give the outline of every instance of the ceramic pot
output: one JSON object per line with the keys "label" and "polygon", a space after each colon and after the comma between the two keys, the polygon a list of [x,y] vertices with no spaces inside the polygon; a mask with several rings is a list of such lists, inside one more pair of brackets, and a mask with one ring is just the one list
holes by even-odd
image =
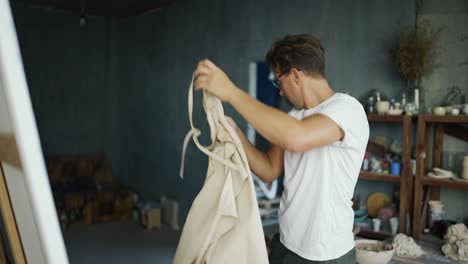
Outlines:
{"label": "ceramic pot", "polygon": [[446,113],[446,108],[444,107],[436,106],[438,107],[434,107],[433,110],[432,109],[434,115],[445,115]]}
{"label": "ceramic pot", "polygon": [[389,101],[378,101],[376,105],[376,109],[378,113],[378,114],[382,115],[387,113],[389,109],[390,103]]}
{"label": "ceramic pot", "polygon": [[[387,264],[392,259],[394,251],[393,247],[387,243],[379,241],[371,240],[367,240],[361,239],[355,241],[356,249],[356,261],[360,264]],[[372,250],[375,248],[379,248],[379,250]],[[384,249],[387,247],[392,249]]]}

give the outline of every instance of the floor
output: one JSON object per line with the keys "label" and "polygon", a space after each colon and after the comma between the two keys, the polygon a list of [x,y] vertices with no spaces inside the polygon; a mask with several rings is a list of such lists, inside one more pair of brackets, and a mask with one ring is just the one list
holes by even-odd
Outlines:
{"label": "floor", "polygon": [[96,225],[73,227],[63,232],[69,260],[71,264],[111,264],[126,264],[130,263],[135,264],[158,263],[171,263],[175,253],[180,234],[180,231],[164,230],[157,230],[147,231],[134,222],[116,222],[111,223]]}
{"label": "floor", "polygon": [[[171,263],[177,247],[180,231],[175,231],[164,228],[160,230],[147,231],[135,222],[116,222],[105,224],[74,227],[64,231],[64,237],[67,249],[68,256],[71,264],[111,264],[137,264],[156,263],[160,264]],[[416,264],[425,263],[434,264],[455,263],[443,257],[440,249],[443,241],[434,239],[433,237],[424,237],[419,243],[428,254],[421,258],[415,259],[395,257],[389,264],[409,263]],[[277,225],[273,225],[265,228],[265,234],[272,236],[277,231]]]}

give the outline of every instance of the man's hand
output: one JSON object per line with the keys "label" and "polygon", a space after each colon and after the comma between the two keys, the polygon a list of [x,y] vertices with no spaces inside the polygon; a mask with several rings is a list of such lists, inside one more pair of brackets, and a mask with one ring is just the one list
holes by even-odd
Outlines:
{"label": "man's hand", "polygon": [[230,102],[231,98],[238,88],[234,84],[223,71],[214,64],[214,63],[207,59],[206,59],[199,62],[194,72],[195,77],[195,81],[194,85],[197,90],[205,89],[213,94],[219,98],[224,102]]}

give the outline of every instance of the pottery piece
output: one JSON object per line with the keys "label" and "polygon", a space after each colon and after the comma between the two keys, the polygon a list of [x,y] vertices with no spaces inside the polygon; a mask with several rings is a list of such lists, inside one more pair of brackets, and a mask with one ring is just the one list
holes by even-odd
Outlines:
{"label": "pottery piece", "polygon": [[356,261],[360,264],[385,264],[389,263],[393,256],[394,250],[392,245],[381,241],[360,239],[355,241],[356,253]]}
{"label": "pottery piece", "polygon": [[444,107],[436,106],[438,107],[434,107],[433,110],[432,109],[434,115],[445,115],[446,113],[446,108]]}
{"label": "pottery piece", "polygon": [[386,112],[390,115],[401,115],[403,112],[403,110],[401,109],[391,109]]}
{"label": "pottery piece", "polygon": [[460,112],[458,108],[455,108],[451,109],[450,113],[452,114],[450,115],[459,115]]}
{"label": "pottery piece", "polygon": [[387,113],[389,109],[390,105],[390,102],[388,101],[378,101],[376,105],[376,109],[378,113],[378,114],[382,115]]}

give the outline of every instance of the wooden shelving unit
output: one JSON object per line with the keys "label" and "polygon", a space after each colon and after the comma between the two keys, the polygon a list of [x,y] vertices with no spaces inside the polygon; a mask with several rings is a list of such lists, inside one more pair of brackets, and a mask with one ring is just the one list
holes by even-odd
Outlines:
{"label": "wooden shelving unit", "polygon": [[[418,240],[423,228],[427,210],[427,202],[429,199],[436,200],[440,200],[440,187],[457,189],[468,190],[468,183],[449,179],[433,179],[425,176],[429,169],[435,167],[440,167],[442,159],[443,144],[444,138],[444,133],[468,142],[468,128],[460,124],[468,124],[468,115],[452,116],[419,115],[418,120],[416,153],[417,163],[417,168],[414,187],[413,224],[413,237]],[[429,151],[430,129],[435,126],[434,140],[433,163],[431,167],[428,167],[428,155],[431,150]]]}
{"label": "wooden shelving unit", "polygon": [[[401,176],[363,171],[361,171],[359,178],[361,180],[367,180],[392,183],[400,185],[399,225],[398,229],[399,233],[407,233],[406,231],[407,215],[412,212],[412,203],[413,177],[411,171],[411,138],[412,116],[398,115],[394,116],[390,115],[378,115],[372,114],[367,116],[369,122],[388,123],[394,123],[401,124],[403,128],[402,155],[402,165]],[[376,232],[369,230],[363,230],[357,235],[375,239],[385,239],[391,236],[391,234],[380,232]],[[373,147],[369,142],[368,149]]]}
{"label": "wooden shelving unit", "polygon": [[398,176],[380,173],[376,173],[365,171],[361,171],[360,174],[359,179],[368,180],[379,181],[396,183],[399,184],[401,180],[401,176]]}

